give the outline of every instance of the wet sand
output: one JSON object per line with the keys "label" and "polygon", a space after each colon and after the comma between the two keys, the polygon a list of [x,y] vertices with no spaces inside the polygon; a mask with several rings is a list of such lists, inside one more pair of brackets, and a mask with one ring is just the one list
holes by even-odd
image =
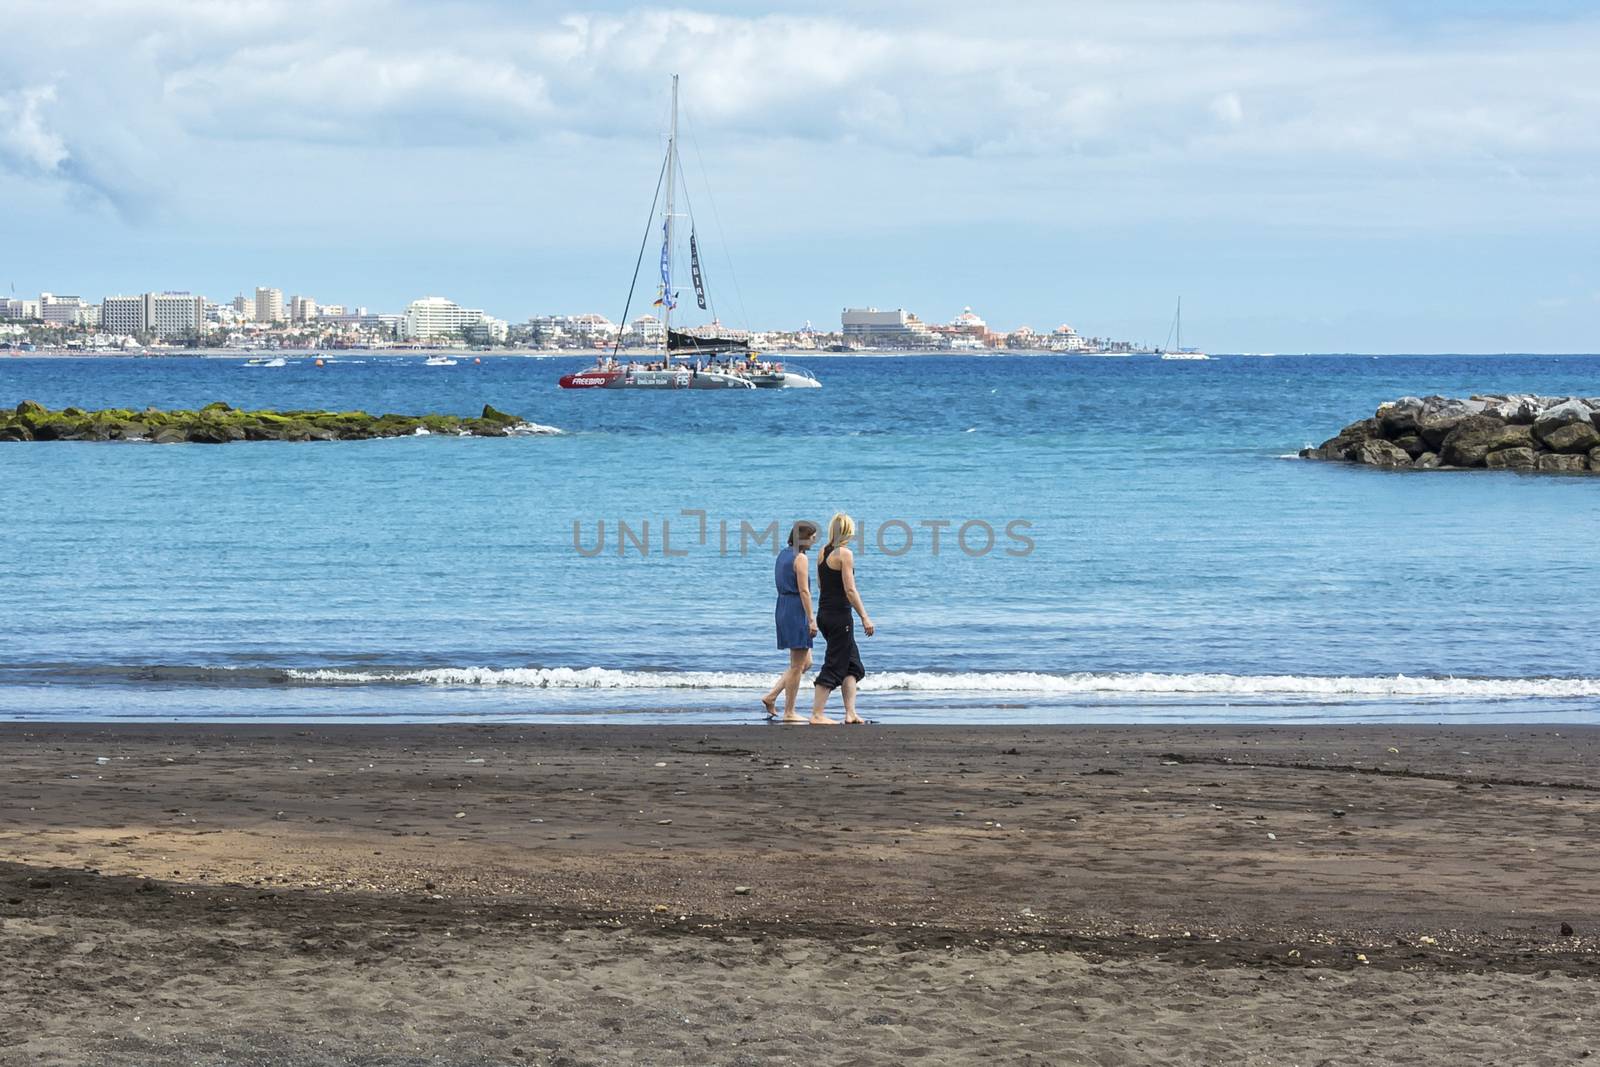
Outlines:
{"label": "wet sand", "polygon": [[702,1064],[968,1062],[1063,1064],[1573,1063],[1600,1046],[1600,728],[1422,728],[930,728],[11,725],[0,730],[0,1064]]}

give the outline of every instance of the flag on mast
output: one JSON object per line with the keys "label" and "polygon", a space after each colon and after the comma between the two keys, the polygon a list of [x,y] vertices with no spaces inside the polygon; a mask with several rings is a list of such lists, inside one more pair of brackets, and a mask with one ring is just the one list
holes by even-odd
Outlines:
{"label": "flag on mast", "polygon": [[691,229],[690,245],[691,259],[691,273],[696,295],[697,304],[700,309],[705,310],[707,305],[700,263],[698,258],[697,243],[695,231]]}
{"label": "flag on mast", "polygon": [[663,220],[662,226],[663,232],[663,243],[660,262],[661,288],[660,295],[653,305],[670,309],[676,307],[674,295],[671,288],[670,267],[670,233],[667,220]]}

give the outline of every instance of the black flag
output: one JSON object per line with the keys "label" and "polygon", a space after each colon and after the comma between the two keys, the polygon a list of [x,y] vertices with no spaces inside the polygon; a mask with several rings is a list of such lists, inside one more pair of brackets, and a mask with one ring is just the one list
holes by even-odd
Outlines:
{"label": "black flag", "polygon": [[698,307],[703,310],[707,307],[701,270],[698,255],[697,244],[695,232],[691,230],[690,246],[691,258],[691,272],[693,284],[695,289]]}

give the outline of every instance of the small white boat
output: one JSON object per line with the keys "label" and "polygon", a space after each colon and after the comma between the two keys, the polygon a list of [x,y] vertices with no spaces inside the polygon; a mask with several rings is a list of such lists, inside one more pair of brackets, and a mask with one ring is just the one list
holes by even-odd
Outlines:
{"label": "small white boat", "polygon": [[1178,360],[1187,361],[1210,360],[1209,356],[1203,352],[1193,348],[1186,349],[1182,346],[1181,329],[1181,296],[1178,301],[1174,325],[1174,330],[1176,343],[1173,348],[1161,352],[1161,359],[1166,360]]}
{"label": "small white boat", "polygon": [[445,355],[435,355],[427,358],[424,365],[429,366],[454,366],[458,364],[458,361]]}
{"label": "small white boat", "polygon": [[280,368],[287,365],[286,360],[282,357],[256,357],[246,361],[245,366],[250,367],[275,368]]}

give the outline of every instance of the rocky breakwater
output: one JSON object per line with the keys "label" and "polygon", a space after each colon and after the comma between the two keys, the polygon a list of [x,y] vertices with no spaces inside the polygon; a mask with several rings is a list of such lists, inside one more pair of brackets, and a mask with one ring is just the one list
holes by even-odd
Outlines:
{"label": "rocky breakwater", "polygon": [[1298,454],[1304,458],[1341,461],[1396,469],[1449,469],[1482,468],[1559,473],[1600,473],[1600,398],[1548,397],[1529,395],[1478,395],[1465,399],[1431,396],[1426,398],[1406,397],[1381,405],[1372,417],[1347,425],[1332,439]]}
{"label": "rocky breakwater", "polygon": [[555,429],[534,424],[486,405],[478,418],[443,415],[372,415],[362,411],[334,412],[315,410],[243,411],[217,401],[198,410],[118,409],[87,411],[72,406],[55,412],[29,400],[8,412],[0,410],[0,441],[140,441],[160,444],[175,443],[223,444],[238,441],[320,441],[357,440],[430,434],[487,437],[560,433]]}

